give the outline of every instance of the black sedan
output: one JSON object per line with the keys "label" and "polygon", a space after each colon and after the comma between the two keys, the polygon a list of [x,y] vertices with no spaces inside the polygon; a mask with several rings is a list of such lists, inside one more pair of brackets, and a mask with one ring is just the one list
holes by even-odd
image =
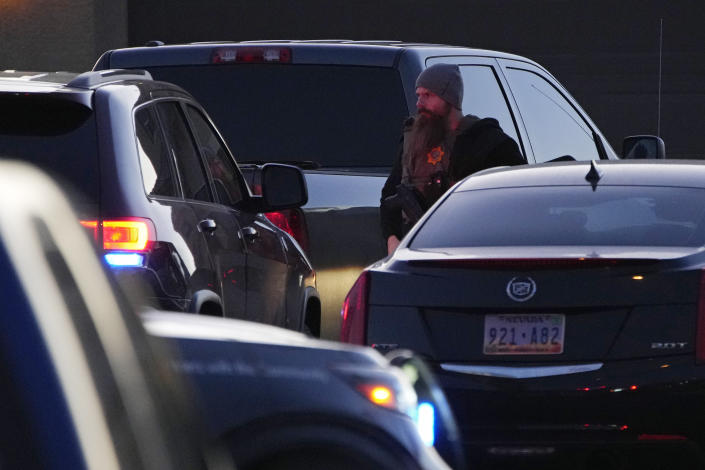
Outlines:
{"label": "black sedan", "polygon": [[410,348],[427,357],[436,370],[461,427],[470,460],[479,464],[512,463],[571,464],[572,468],[700,468],[705,462],[705,163],[694,161],[638,161],[556,163],[513,169],[493,169],[467,178],[449,191],[410,232],[393,255],[366,269],[351,290],[343,307],[342,341],[369,344],[381,350]]}

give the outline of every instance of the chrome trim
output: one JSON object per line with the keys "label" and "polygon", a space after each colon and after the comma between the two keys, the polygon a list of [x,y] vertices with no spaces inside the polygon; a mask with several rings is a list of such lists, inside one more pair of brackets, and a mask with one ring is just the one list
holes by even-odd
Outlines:
{"label": "chrome trim", "polygon": [[518,379],[544,377],[582,373],[593,371],[600,369],[604,363],[578,364],[554,366],[530,367],[483,366],[481,365],[467,365],[443,363],[439,365],[443,370],[473,375]]}

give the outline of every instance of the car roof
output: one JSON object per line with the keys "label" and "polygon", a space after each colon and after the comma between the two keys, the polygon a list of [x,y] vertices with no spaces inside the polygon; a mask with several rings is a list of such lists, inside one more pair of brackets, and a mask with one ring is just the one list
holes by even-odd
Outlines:
{"label": "car roof", "polygon": [[10,93],[47,94],[53,97],[63,97],[67,99],[80,102],[89,108],[93,107],[91,96],[94,91],[105,86],[118,84],[136,86],[141,89],[143,95],[149,91],[157,90],[177,93],[179,95],[191,97],[190,94],[177,85],[167,82],[153,80],[151,74],[145,70],[137,69],[124,70],[120,69],[107,69],[98,71],[90,71],[81,73],[71,72],[18,71],[12,70],[0,71],[0,93]]}
{"label": "car roof", "polygon": [[237,319],[196,315],[185,313],[168,312],[151,309],[144,309],[140,314],[144,326],[151,335],[169,338],[218,341],[234,341],[242,343],[253,343],[267,345],[315,349],[322,354],[326,351],[346,352],[353,356],[359,356],[359,360],[381,363],[385,363],[377,352],[371,349],[338,342],[311,338],[301,333],[270,325]]}
{"label": "car roof", "polygon": [[209,64],[213,50],[222,47],[286,47],[292,50],[292,63],[321,64],[332,64],[395,66],[401,53],[417,54],[422,57],[445,56],[468,56],[493,57],[519,60],[536,64],[529,59],[513,54],[490,50],[440,44],[377,40],[358,41],[339,39],[325,39],[323,40],[270,40],[248,41],[219,41],[166,45],[154,40],[150,46],[117,49],[105,52],[110,56],[110,67],[129,67],[138,66],[144,62],[143,57],[150,57],[149,63],[153,66],[164,65]]}
{"label": "car roof", "polygon": [[535,165],[523,165],[519,167],[505,167],[492,169],[469,176],[455,187],[455,192],[462,191],[508,187],[551,186],[574,185],[588,185],[592,184],[586,177],[594,165],[599,177],[593,180],[597,186],[604,185],[674,186],[683,187],[705,188],[705,161],[693,160],[600,160],[592,162],[588,161],[547,163]]}

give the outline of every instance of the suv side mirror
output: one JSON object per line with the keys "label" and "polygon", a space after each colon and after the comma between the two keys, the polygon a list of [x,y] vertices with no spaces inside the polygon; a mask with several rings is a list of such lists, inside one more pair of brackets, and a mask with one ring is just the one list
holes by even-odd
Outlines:
{"label": "suv side mirror", "polygon": [[660,137],[651,135],[638,135],[624,138],[622,150],[622,158],[627,159],[666,159],[665,147],[665,143]]}
{"label": "suv side mirror", "polygon": [[262,196],[266,205],[275,210],[280,210],[302,206],[306,203],[308,199],[306,183],[303,174],[300,169],[294,166],[278,164],[265,164],[262,168]]}
{"label": "suv side mirror", "polygon": [[261,195],[255,195],[245,201],[245,208],[253,212],[271,212],[300,207],[308,202],[307,187],[303,173],[298,167],[281,164],[269,163],[257,168],[254,178],[259,180],[261,187]]}

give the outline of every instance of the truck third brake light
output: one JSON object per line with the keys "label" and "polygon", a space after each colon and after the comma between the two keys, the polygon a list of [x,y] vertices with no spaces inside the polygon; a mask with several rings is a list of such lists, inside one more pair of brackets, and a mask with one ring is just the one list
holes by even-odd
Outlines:
{"label": "truck third brake light", "polygon": [[291,49],[286,47],[223,47],[212,50],[211,59],[211,63],[215,64],[234,63],[290,63],[292,55]]}

